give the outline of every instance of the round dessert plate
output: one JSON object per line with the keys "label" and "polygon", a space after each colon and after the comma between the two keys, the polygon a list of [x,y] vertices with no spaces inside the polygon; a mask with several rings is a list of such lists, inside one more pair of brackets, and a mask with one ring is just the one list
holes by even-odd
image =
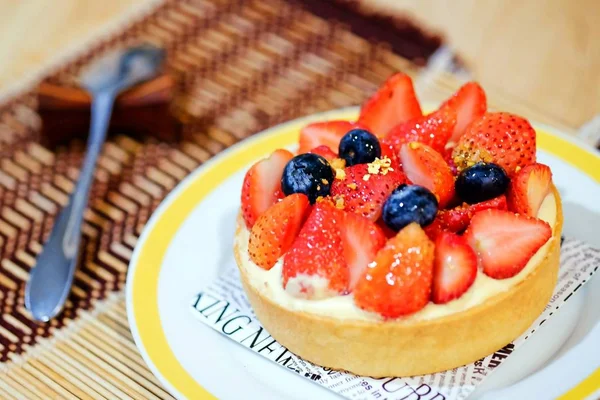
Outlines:
{"label": "round dessert plate", "polygon": [[[178,398],[201,399],[214,397],[224,399],[250,398],[273,399],[340,398],[333,393],[263,358],[213,330],[195,318],[190,309],[191,300],[224,269],[235,265],[232,248],[242,182],[246,171],[252,163],[281,147],[294,147],[300,129],[307,123],[321,120],[356,119],[358,108],[346,108],[299,119],[275,127],[231,147],[196,170],[172,191],[151,218],[139,240],[130,264],[126,291],[128,316],[134,339],[146,363],[170,392]],[[589,390],[600,370],[600,349],[594,343],[600,342],[600,295],[600,278],[594,278],[583,289],[576,292],[556,315],[550,319],[477,389],[472,398],[492,399],[509,398],[535,398],[535,394],[544,393],[544,398],[552,398],[573,390]],[[548,127],[536,125],[538,133],[538,160],[551,166],[555,183],[562,196],[564,212],[564,235],[583,239],[599,247],[600,202],[600,156],[591,148]]]}

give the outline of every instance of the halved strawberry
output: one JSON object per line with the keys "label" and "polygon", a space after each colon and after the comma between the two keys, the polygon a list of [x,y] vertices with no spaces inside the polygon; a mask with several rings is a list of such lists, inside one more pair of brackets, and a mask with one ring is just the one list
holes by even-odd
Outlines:
{"label": "halved strawberry", "polygon": [[485,92],[477,82],[469,82],[464,85],[445,102],[440,107],[440,109],[452,109],[456,114],[457,120],[451,136],[449,142],[456,143],[467,127],[470,123],[484,115],[487,109],[487,102]]}
{"label": "halved strawberry", "polygon": [[300,229],[310,210],[309,200],[305,195],[296,193],[286,197],[279,202],[273,205],[264,213],[258,218],[250,233],[248,248],[248,252],[251,260],[256,264],[262,268],[268,270],[272,268],[280,257],[288,250],[296,238]]}
{"label": "halved strawberry", "polygon": [[338,157],[337,153],[332,150],[332,149],[325,145],[321,145],[311,150],[310,149],[310,153],[316,154],[321,156],[325,158],[326,160],[330,161]]}
{"label": "halved strawberry", "polygon": [[344,219],[344,212],[337,209],[327,200],[316,204],[290,249],[285,255],[283,266],[283,286],[287,292],[296,297],[314,299],[330,297],[348,292],[350,273],[344,257],[344,251],[340,229]]}
{"label": "halved strawberry", "polygon": [[477,271],[477,256],[464,237],[458,235],[453,233],[445,232],[435,240],[435,257],[433,273],[432,301],[437,304],[443,304],[460,297],[465,292],[470,288],[475,279]]}
{"label": "halved strawberry", "polygon": [[477,212],[489,209],[494,209],[507,210],[507,201],[505,196],[502,195],[495,198],[471,205],[465,203],[451,209],[439,210],[434,222],[426,227],[425,230],[429,237],[434,241],[443,232],[447,232],[460,233],[466,230],[472,218]]}
{"label": "halved strawberry", "polygon": [[401,171],[394,169],[394,171],[388,170],[384,175],[383,170],[379,170],[377,174],[369,173],[369,164],[358,164],[344,169],[345,176],[344,179],[337,179],[332,183],[330,194],[334,200],[338,200],[343,204],[346,211],[357,213],[367,218],[372,221],[376,221],[379,217],[384,203],[387,198],[392,191],[401,184],[406,182],[406,178]]}
{"label": "halved strawberry", "polygon": [[319,146],[324,145],[336,152],[338,151],[339,143],[341,139],[348,131],[362,127],[361,125],[350,121],[327,121],[323,122],[317,122],[309,124],[300,130],[298,154],[306,153]]}
{"label": "halved strawberry", "polygon": [[386,157],[390,159],[392,164],[392,168],[400,168],[400,163],[399,158],[398,151],[393,144],[392,141],[386,138],[379,139],[381,150],[381,157],[382,159]]}
{"label": "halved strawberry", "polygon": [[467,231],[464,236],[477,254],[484,273],[492,278],[499,279],[509,278],[520,272],[531,258],[552,236],[552,230],[548,223],[538,219],[508,211],[489,209],[475,214]]}
{"label": "halved strawberry", "polygon": [[374,260],[377,253],[383,246],[387,239],[379,226],[373,222],[362,216],[351,212],[344,212],[343,222],[340,228],[344,253],[344,257],[348,266],[350,275],[349,284],[349,289],[351,292],[359,279],[363,274],[368,264]]}
{"label": "halved strawberry", "polygon": [[434,255],[434,245],[417,223],[411,223],[405,227],[393,238],[389,240],[377,254],[374,262],[370,264],[355,288],[354,293],[355,304],[360,308],[367,311],[375,312],[386,318],[394,318],[419,311],[428,303],[431,290]]}
{"label": "halved strawberry", "polygon": [[531,216],[536,217],[543,201],[551,189],[552,177],[552,173],[549,167],[543,164],[537,163],[525,167],[520,170],[512,177],[508,191],[509,208],[514,212]]}
{"label": "halved strawberry", "polygon": [[271,154],[268,158],[261,160],[254,164],[247,172],[244,179],[241,195],[242,214],[248,228],[252,228],[257,218],[265,212],[268,208],[279,200],[284,197],[281,187],[281,180],[283,169],[287,163],[293,156],[290,152],[284,149],[278,149]]}
{"label": "halved strawberry", "polygon": [[497,112],[488,113],[468,126],[453,151],[453,159],[459,171],[471,166],[480,161],[493,163],[502,166],[510,177],[519,169],[536,162],[536,135],[535,131],[526,119],[509,113]]}
{"label": "halved strawberry", "polygon": [[367,129],[379,137],[385,136],[390,129],[399,124],[422,115],[422,111],[413,86],[412,80],[408,75],[401,73],[396,73],[386,80],[376,93],[363,104],[358,122],[367,127]]}
{"label": "halved strawberry", "polygon": [[452,110],[446,108],[427,115],[415,118],[395,126],[387,133],[386,137],[399,152],[403,144],[411,142],[418,142],[429,145],[438,152],[442,153],[453,131],[456,124],[456,113]]}
{"label": "halved strawberry", "polygon": [[454,177],[449,167],[440,154],[430,147],[424,144],[416,142],[412,142],[402,146],[400,153],[400,157],[404,171],[407,177],[412,183],[425,187],[435,194],[438,200],[441,209],[454,197]]}

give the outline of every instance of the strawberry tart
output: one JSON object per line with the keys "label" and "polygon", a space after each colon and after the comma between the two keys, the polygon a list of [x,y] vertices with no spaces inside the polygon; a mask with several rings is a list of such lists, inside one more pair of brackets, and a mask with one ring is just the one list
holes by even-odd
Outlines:
{"label": "strawberry tart", "polygon": [[280,148],[248,169],[244,180],[234,250],[243,285],[259,320],[276,340],[301,357],[319,365],[374,377],[419,375],[450,369],[475,361],[499,349],[523,333],[539,315],[551,297],[557,279],[562,218],[561,203],[548,166],[536,162],[536,132],[526,119],[506,112],[488,112],[485,93],[476,82],[467,83],[433,113],[423,114],[409,76],[399,73],[391,77],[362,107],[358,121],[328,121],[312,123],[301,129],[297,153]]}

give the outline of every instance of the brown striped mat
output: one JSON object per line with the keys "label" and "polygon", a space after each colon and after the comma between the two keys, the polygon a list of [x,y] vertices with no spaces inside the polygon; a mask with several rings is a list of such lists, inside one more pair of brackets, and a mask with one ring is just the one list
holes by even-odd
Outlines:
{"label": "brown striped mat", "polygon": [[[221,150],[269,126],[309,113],[361,103],[391,73],[401,70],[416,77],[422,97],[434,101],[448,95],[459,85],[455,78],[440,73],[419,75],[416,61],[422,63],[439,44],[434,39],[397,36],[392,45],[379,41],[378,29],[369,30],[356,24],[357,15],[349,16],[338,5],[319,8],[319,2],[274,0],[184,0],[162,3],[153,13],[87,51],[47,79],[51,82],[72,86],[74,76],[83,65],[110,48],[145,41],[165,47],[168,52],[168,71],[178,83],[173,110],[184,126],[182,139],[165,143],[152,138],[137,139],[124,135],[111,136],[99,161],[91,202],[85,216],[81,260],[64,313],[46,325],[33,322],[22,304],[25,283],[52,225],[54,215],[65,202],[76,180],[84,146],[80,139],[55,148],[40,145],[40,120],[35,92],[26,93],[5,105],[0,112],[0,327],[0,398],[131,398],[148,399],[169,397],[145,366],[134,345],[128,328],[122,293],[129,259],[143,226],[163,197],[188,173]],[[534,108],[489,96],[504,108],[520,111],[543,122],[554,122]]]}

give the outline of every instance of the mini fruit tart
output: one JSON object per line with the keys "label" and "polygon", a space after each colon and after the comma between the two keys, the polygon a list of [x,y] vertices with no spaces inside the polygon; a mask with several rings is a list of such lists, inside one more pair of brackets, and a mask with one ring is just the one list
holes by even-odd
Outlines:
{"label": "mini fruit tart", "polygon": [[487,111],[485,93],[475,81],[466,84],[437,110],[423,116],[409,76],[396,73],[363,105],[358,121],[326,121],[309,124],[300,133],[298,153],[280,149],[248,170],[243,184],[234,251],[244,288],[259,320],[275,339],[299,356],[319,365],[374,377],[420,375],[450,369],[476,361],[514,340],[530,326],[548,303],[557,280],[562,219],[561,201],[548,166],[536,162],[536,132],[527,120],[514,114]]}

